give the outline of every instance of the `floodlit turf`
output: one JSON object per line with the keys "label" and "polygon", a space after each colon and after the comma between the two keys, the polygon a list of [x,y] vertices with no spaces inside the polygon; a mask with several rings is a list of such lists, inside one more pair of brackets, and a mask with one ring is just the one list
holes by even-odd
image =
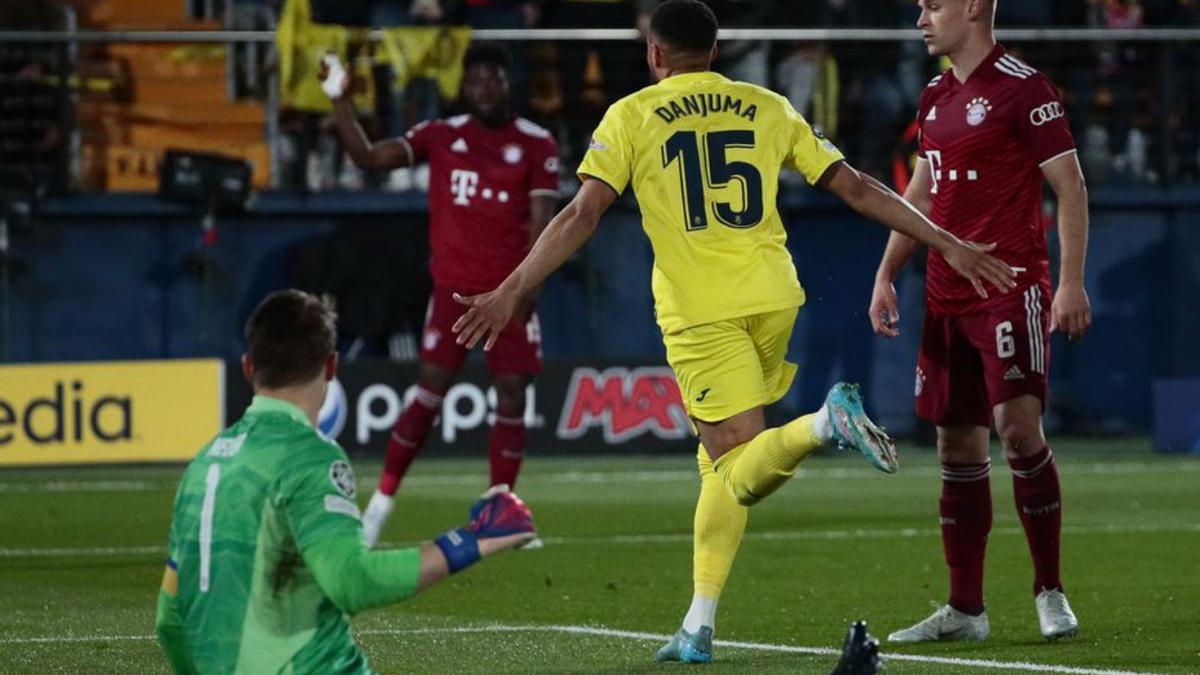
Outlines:
{"label": "floodlit turf", "polygon": [[[678,672],[682,667],[651,662],[659,641],[640,635],[673,633],[690,599],[690,529],[697,483],[691,458],[530,459],[517,490],[533,508],[548,546],[491,560],[401,606],[367,612],[354,623],[374,665],[382,672]],[[985,643],[887,647],[885,654],[998,662],[994,666],[892,659],[890,673],[986,673],[1013,662],[1141,672],[1200,672],[1200,459],[1156,457],[1143,441],[1057,442],[1065,497],[1064,580],[1083,627],[1078,639],[1047,645],[1038,636],[1027,549],[1012,505],[1010,481],[999,457],[993,476],[995,526],[988,554],[987,595],[993,637]],[[902,471],[894,477],[880,474],[855,457],[829,454],[809,461],[802,476],[752,510],[748,532],[719,612],[718,639],[754,643],[753,648],[717,647],[717,663],[702,672],[829,672],[834,656],[787,651],[789,647],[835,647],[849,621],[864,617],[878,636],[923,618],[947,590],[935,520],[939,477],[930,451],[902,449]],[[165,664],[151,638],[154,595],[162,567],[162,549],[178,467],[0,471],[0,673],[164,673]],[[385,539],[396,543],[426,538],[462,521],[469,502],[485,487],[486,459],[471,461],[420,460],[402,491]],[[360,502],[369,496],[378,464],[360,467]]]}

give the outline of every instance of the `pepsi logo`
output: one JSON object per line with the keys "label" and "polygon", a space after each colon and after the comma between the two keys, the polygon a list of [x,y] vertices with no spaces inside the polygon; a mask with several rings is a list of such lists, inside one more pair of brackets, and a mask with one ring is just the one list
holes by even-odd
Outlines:
{"label": "pepsi logo", "polygon": [[329,383],[324,400],[318,414],[318,431],[325,438],[329,440],[336,440],[345,427],[348,415],[348,404],[345,391],[339,380],[335,378]]}

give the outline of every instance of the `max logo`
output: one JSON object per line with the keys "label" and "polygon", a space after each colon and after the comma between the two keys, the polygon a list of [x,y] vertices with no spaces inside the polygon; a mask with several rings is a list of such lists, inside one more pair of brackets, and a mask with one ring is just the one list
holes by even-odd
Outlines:
{"label": "max logo", "polygon": [[637,368],[613,367],[600,372],[593,368],[575,368],[565,400],[557,431],[559,438],[578,439],[595,427],[602,428],[606,442],[613,444],[623,443],[649,432],[661,439],[683,439],[690,433],[690,426],[678,386],[670,369],[665,367],[649,367]]}

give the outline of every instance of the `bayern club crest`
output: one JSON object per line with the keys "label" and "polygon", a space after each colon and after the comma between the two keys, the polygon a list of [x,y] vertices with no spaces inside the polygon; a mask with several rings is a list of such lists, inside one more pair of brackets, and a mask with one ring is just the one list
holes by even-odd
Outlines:
{"label": "bayern club crest", "polygon": [[504,160],[510,164],[516,164],[520,162],[523,156],[523,151],[520,145],[516,144],[508,144],[503,147],[502,151]]}
{"label": "bayern club crest", "polygon": [[986,98],[978,97],[971,100],[966,106],[966,120],[969,125],[974,126],[978,126],[983,123],[986,118],[988,112],[992,110],[992,105]]}

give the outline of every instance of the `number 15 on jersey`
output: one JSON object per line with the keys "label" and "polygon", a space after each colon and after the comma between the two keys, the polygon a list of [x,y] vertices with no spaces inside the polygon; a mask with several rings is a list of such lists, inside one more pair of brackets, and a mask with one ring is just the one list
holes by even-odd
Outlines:
{"label": "number 15 on jersey", "polygon": [[735,184],[741,189],[741,209],[736,209],[732,202],[716,201],[711,202],[712,215],[722,224],[735,229],[743,229],[755,227],[763,219],[763,190],[761,173],[751,164],[741,161],[729,161],[726,150],[740,148],[753,149],[755,142],[754,130],[713,131],[699,136],[697,132],[680,130],[674,133],[662,147],[663,168],[668,169],[677,161],[685,229],[691,231],[707,229],[709,220],[708,201],[705,194],[705,188],[716,190]]}

